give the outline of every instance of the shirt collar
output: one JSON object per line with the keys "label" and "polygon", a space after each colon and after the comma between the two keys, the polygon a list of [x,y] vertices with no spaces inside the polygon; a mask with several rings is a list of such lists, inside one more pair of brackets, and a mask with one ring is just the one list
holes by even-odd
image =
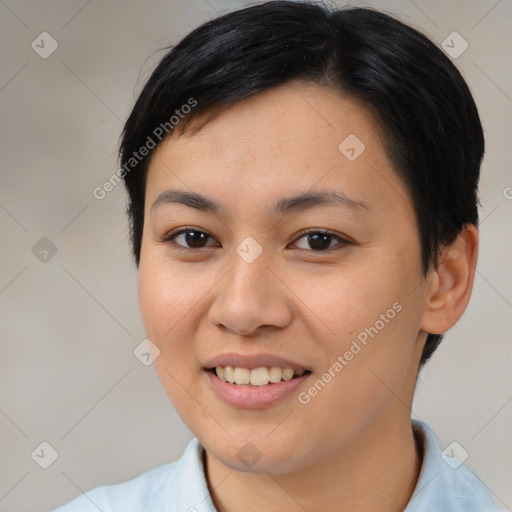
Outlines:
{"label": "shirt collar", "polygon": [[203,463],[203,453],[204,449],[195,436],[187,445],[181,458],[177,463],[176,468],[168,484],[165,503],[166,507],[165,512],[216,512],[207,484],[204,472]]}
{"label": "shirt collar", "polygon": [[463,463],[456,460],[447,450],[441,451],[437,437],[427,424],[416,420],[412,420],[412,426],[417,442],[422,445],[423,457],[421,471],[413,494],[404,512],[430,512],[434,510],[450,510],[450,512],[465,512],[469,511],[494,512],[498,510],[492,499],[490,494],[484,483],[467,467]]}

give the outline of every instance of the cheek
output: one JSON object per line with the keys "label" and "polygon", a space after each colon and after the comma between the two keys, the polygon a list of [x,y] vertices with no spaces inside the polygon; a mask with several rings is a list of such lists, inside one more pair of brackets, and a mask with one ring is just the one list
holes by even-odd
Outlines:
{"label": "cheek", "polygon": [[146,336],[157,346],[160,352],[153,365],[166,393],[183,420],[188,426],[198,412],[192,406],[188,391],[198,369],[190,365],[191,356],[194,352],[194,337],[192,328],[187,327],[188,315],[199,299],[199,291],[183,274],[170,270],[168,264],[164,266],[154,258],[141,258],[138,277],[138,288],[139,306],[145,329]]}
{"label": "cheek", "polygon": [[164,333],[164,328],[167,323],[168,326],[168,315],[172,314],[172,309],[166,307],[170,302],[173,285],[158,272],[155,266],[145,260],[140,262],[138,278],[138,296],[139,306],[147,335],[157,344],[161,342],[161,338]]}
{"label": "cheek", "polygon": [[191,267],[176,265],[154,253],[148,253],[141,260],[139,268],[138,283],[139,306],[145,329],[146,336],[159,348],[160,354],[154,365],[163,386],[173,402],[180,409],[180,402],[189,400],[190,396],[183,392],[183,386],[188,389],[202,370],[197,365],[196,357],[199,351],[197,331],[201,324],[201,319],[207,315],[208,293],[214,285],[210,277],[197,267]]}
{"label": "cheek", "polygon": [[[349,314],[345,316],[346,322],[352,326],[353,334],[341,337],[334,342],[323,344],[327,354],[327,363],[317,374],[310,384],[298,398],[304,413],[317,420],[304,425],[304,436],[317,436],[316,429],[321,429],[324,439],[338,439],[341,431],[345,442],[357,437],[360,431],[376,423],[388,410],[406,410],[407,396],[407,374],[414,352],[414,330],[406,317],[408,308],[405,306],[391,319],[395,310],[387,317],[389,324],[381,320],[369,320],[366,325],[360,321],[353,321]],[[387,310],[383,309],[384,316]]]}
{"label": "cheek", "polygon": [[172,339],[175,325],[177,330],[181,321],[200,299],[204,293],[200,284],[193,279],[187,277],[186,273],[174,268],[156,258],[147,258],[141,260],[138,277],[138,296],[139,306],[147,335],[154,337],[157,344],[165,344],[167,339]]}
{"label": "cheek", "polygon": [[[348,269],[333,269],[327,274],[294,279],[297,285],[294,289],[307,307],[301,308],[310,320],[310,330],[325,354],[323,371],[330,369],[336,376],[328,387],[337,389],[331,398],[335,401],[347,401],[346,405],[352,407],[381,399],[381,393],[388,394],[386,386],[379,380],[379,376],[392,389],[396,389],[409,365],[414,349],[421,316],[420,297],[420,287],[412,287],[419,275],[411,268],[409,272],[396,264],[352,266]],[[396,278],[402,273],[408,275],[408,279]]]}
{"label": "cheek", "polygon": [[[375,323],[400,297],[400,288],[389,279],[390,272],[377,272],[368,265],[358,264],[328,268],[320,272],[289,275],[288,279],[294,283],[293,290],[303,304],[301,308],[304,313],[316,327],[318,334],[323,337],[324,341],[332,342],[334,349],[340,349],[348,338],[356,336],[366,328]],[[393,316],[394,310],[389,315]]]}

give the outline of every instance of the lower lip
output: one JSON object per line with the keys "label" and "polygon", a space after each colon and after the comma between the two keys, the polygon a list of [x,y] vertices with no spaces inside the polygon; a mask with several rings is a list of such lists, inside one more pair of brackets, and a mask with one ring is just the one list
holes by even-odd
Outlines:
{"label": "lower lip", "polygon": [[265,408],[276,404],[294,392],[308,377],[311,373],[307,373],[302,376],[294,378],[288,381],[282,381],[262,386],[253,386],[239,385],[228,383],[219,378],[216,374],[210,371],[205,371],[207,377],[217,395],[226,402],[238,408],[245,408],[252,409]]}

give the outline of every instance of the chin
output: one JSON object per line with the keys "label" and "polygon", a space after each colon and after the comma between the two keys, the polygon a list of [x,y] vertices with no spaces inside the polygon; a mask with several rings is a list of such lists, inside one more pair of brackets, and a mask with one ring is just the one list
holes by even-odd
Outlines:
{"label": "chin", "polygon": [[[270,437],[257,439],[247,437],[247,441],[228,438],[224,445],[215,440],[203,444],[209,454],[214,457],[231,470],[236,471],[258,474],[268,473],[277,474],[287,473],[297,469],[304,454],[298,453],[289,437],[287,441],[276,437],[270,440]],[[302,442],[302,451],[305,448]]]}

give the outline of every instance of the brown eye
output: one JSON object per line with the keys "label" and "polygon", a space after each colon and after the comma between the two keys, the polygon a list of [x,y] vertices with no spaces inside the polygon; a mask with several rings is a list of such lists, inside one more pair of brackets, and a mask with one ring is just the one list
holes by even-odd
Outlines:
{"label": "brown eye", "polygon": [[[212,237],[203,231],[191,228],[185,228],[166,237],[163,241],[169,242],[170,241],[183,248],[190,249],[200,249],[208,246],[207,245],[208,239],[214,239]],[[182,243],[177,242],[178,239],[180,239]]]}
{"label": "brown eye", "polygon": [[305,233],[293,243],[297,244],[300,240],[305,239],[305,243],[309,247],[297,247],[300,249],[313,250],[313,252],[320,252],[328,250],[332,248],[331,244],[335,239],[339,241],[339,243],[334,245],[345,245],[351,243],[339,236],[329,232],[319,231],[310,231]]}

